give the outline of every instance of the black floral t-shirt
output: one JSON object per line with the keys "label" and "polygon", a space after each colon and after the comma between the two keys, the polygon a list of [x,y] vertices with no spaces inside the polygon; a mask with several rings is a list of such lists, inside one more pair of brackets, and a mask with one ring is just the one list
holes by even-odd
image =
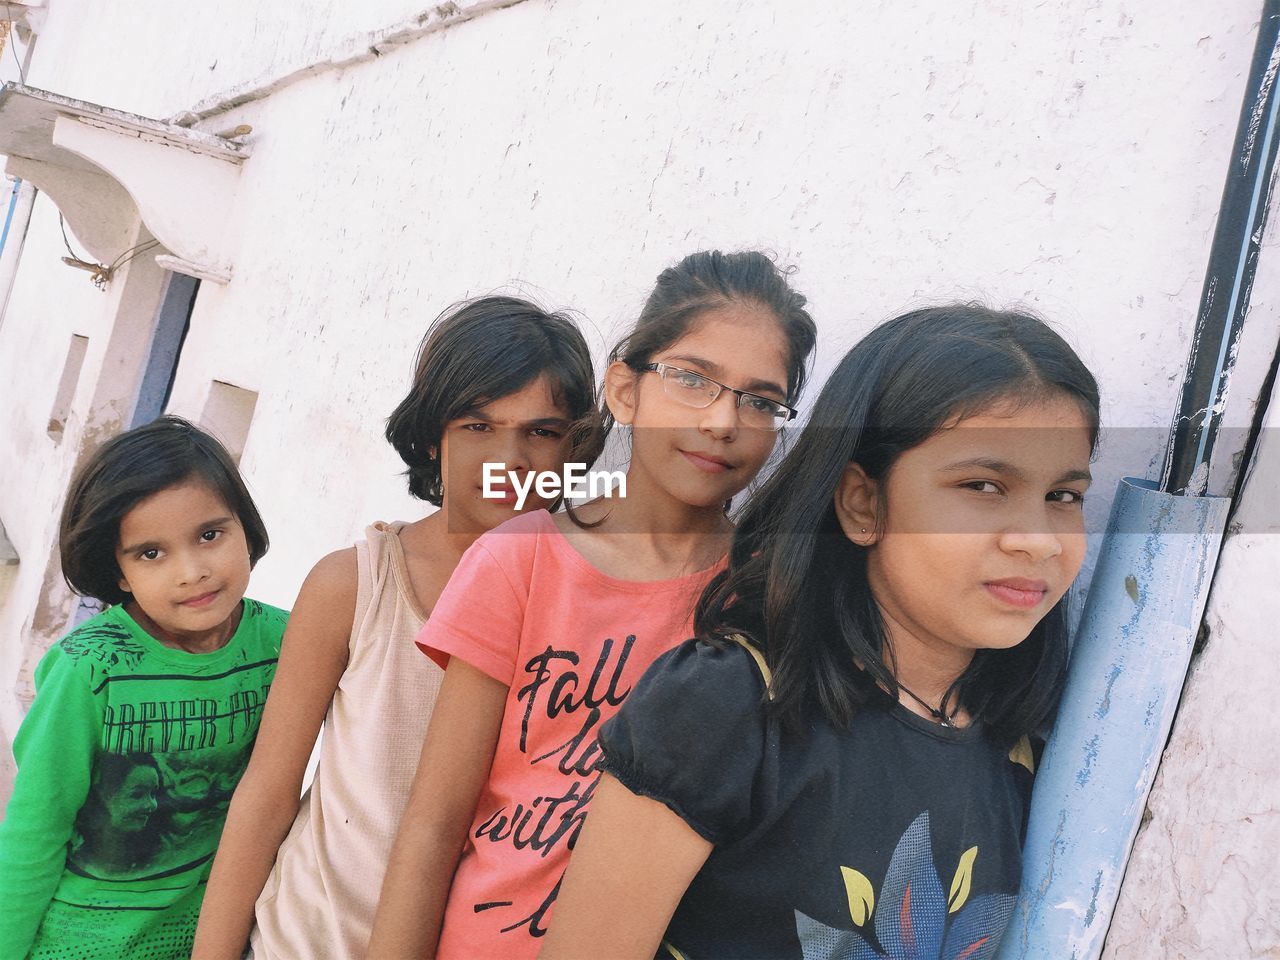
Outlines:
{"label": "black floral t-shirt", "polygon": [[655,661],[617,715],[601,728],[602,767],[635,793],[661,801],[716,847],[675,910],[660,956],[682,960],[722,958],[802,958],[806,960],[868,960],[909,957],[925,960],[990,960],[1011,916],[1020,877],[1020,851],[1026,822],[1034,762],[1028,740],[1001,750],[976,723],[960,730],[941,727],[895,704],[859,712],[848,730],[836,729],[816,712],[800,736],[787,732],[765,710],[762,672],[746,648],[689,641]]}

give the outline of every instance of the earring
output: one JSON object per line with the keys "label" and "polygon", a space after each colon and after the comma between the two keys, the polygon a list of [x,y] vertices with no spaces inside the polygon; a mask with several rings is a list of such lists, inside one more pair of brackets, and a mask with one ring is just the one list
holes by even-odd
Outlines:
{"label": "earring", "polygon": [[867,534],[867,529],[866,527],[862,527],[860,532],[865,534],[866,532]]}

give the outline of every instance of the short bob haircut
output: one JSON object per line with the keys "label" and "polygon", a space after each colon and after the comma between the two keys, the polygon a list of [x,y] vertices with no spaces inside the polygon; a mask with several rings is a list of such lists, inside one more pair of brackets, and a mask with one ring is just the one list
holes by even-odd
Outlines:
{"label": "short bob haircut", "polygon": [[544,373],[549,377],[554,396],[570,413],[571,460],[592,463],[599,452],[598,430],[591,427],[595,404],[595,381],[589,348],[575,323],[566,314],[547,311],[521,298],[493,295],[453,305],[431,324],[420,347],[411,389],[388,419],[385,436],[405,463],[410,495],[440,507],[444,491],[438,452],[445,424],[472,414],[485,404],[519,391]]}
{"label": "short bob haircut", "polygon": [[231,457],[217,439],[198,427],[179,417],[164,416],[146,425],[121,433],[98,448],[72,479],[60,520],[59,541],[63,577],[75,592],[110,605],[123,603],[133,596],[119,588],[121,573],[116,559],[121,521],[140,501],[167,488],[195,479],[206,483],[234,513],[243,528],[248,545],[251,567],[268,551],[269,539],[264,523]]}
{"label": "short bob haircut", "polygon": [[[1074,400],[1086,418],[1091,448],[1096,446],[1099,428],[1099,393],[1094,377],[1064,339],[1042,320],[1024,313],[993,310],[979,304],[957,303],[909,312],[876,328],[849,351],[830,376],[796,445],[749,503],[735,531],[727,569],[711,581],[697,604],[695,632],[711,640],[742,631],[762,649],[773,676],[770,707],[791,729],[801,729],[816,714],[843,728],[861,708],[897,702],[899,689],[890,667],[889,636],[867,578],[867,549],[853,544],[843,533],[834,510],[834,494],[848,464],[855,461],[874,481],[886,478],[899,456],[955,422],[1001,403],[1030,404],[1061,395]],[[1068,593],[1032,629],[1026,640],[1011,649],[979,650],[943,701],[962,705],[998,741],[1012,742],[1037,729],[1053,714],[1066,670]]]}

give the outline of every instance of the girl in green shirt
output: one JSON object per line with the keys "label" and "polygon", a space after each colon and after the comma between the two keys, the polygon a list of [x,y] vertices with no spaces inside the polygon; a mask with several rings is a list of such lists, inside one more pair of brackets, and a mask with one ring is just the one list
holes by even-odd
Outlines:
{"label": "girl in green shirt", "polygon": [[51,647],[35,671],[37,696],[13,744],[19,770],[0,833],[0,960],[119,960],[168,960],[189,955],[203,891],[231,795],[247,761],[277,659],[286,612],[243,597],[252,567],[268,548],[267,532],[236,468],[219,441],[181,419],[166,417],[116,437],[96,452],[73,479],[59,527],[63,574],[73,589],[108,606]]}

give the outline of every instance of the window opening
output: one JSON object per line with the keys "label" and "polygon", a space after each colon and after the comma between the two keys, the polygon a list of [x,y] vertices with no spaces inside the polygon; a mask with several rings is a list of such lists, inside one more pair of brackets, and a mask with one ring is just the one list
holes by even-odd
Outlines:
{"label": "window opening", "polygon": [[76,388],[78,384],[88,345],[88,338],[80,335],[72,335],[47,429],[48,435],[59,443],[64,433],[67,420],[70,414]]}
{"label": "window opening", "polygon": [[221,440],[238,467],[244,451],[258,396],[257,392],[246,389],[215,379],[212,383],[201,419],[201,424]]}
{"label": "window opening", "polygon": [[136,427],[153,421],[162,414],[170,398],[182,349],[190,327],[190,322],[200,284],[198,279],[178,273],[171,273],[158,312],[150,349],[130,427]]}

